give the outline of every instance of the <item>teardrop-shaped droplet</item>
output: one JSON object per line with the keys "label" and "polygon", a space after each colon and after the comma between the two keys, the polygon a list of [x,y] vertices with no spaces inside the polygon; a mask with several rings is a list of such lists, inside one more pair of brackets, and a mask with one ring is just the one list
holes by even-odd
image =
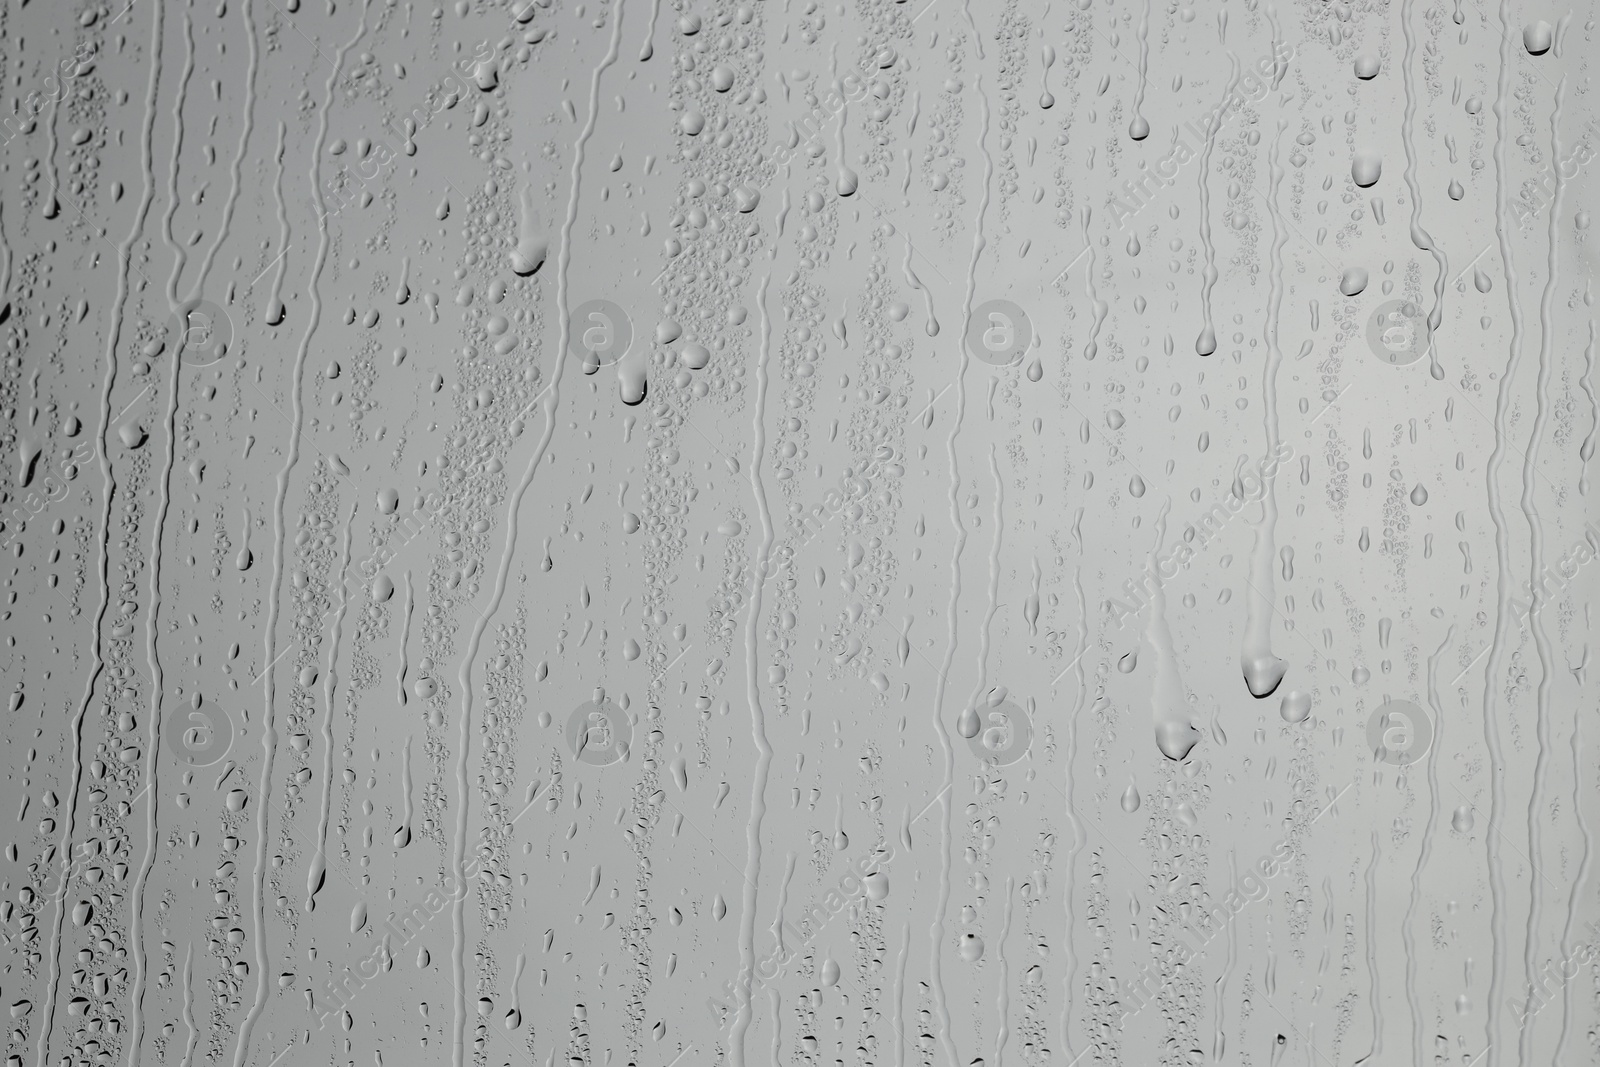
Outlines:
{"label": "teardrop-shaped droplet", "polygon": [[1425,505],[1428,499],[1428,494],[1424,486],[1419,482],[1413,489],[1410,494],[1410,500],[1413,505],[1420,506]]}
{"label": "teardrop-shaped droplet", "polygon": [[1280,706],[1280,716],[1285,722],[1296,723],[1305,721],[1309,716],[1312,705],[1312,700],[1310,694],[1297,690],[1291,690],[1283,696]]}
{"label": "teardrop-shaped droplet", "polygon": [[958,732],[962,737],[970,740],[978,734],[980,727],[980,720],[976,709],[969,707],[961,713],[958,719],[957,728]]}
{"label": "teardrop-shaped droplet", "polygon": [[1492,288],[1492,278],[1480,268],[1474,267],[1474,287],[1481,293],[1488,293]]}
{"label": "teardrop-shaped droplet", "polygon": [[1130,814],[1136,812],[1141,804],[1141,797],[1134,784],[1130,781],[1129,785],[1122,795],[1120,803],[1123,811]]}
{"label": "teardrop-shaped droplet", "polygon": [[1201,733],[1186,721],[1168,720],[1156,728],[1156,739],[1158,748],[1166,758],[1175,761],[1183,761],[1202,737]]}
{"label": "teardrop-shaped droplet", "polygon": [[1364,291],[1369,281],[1369,272],[1363,267],[1350,267],[1343,272],[1339,285],[1339,290],[1344,296],[1353,297]]}
{"label": "teardrop-shaped droplet", "polygon": [[1245,658],[1242,663],[1242,672],[1250,693],[1258,699],[1270,696],[1282,681],[1287,669],[1287,661],[1269,654]]}
{"label": "teardrop-shaped droplet", "polygon": [[1361,188],[1368,188],[1376,184],[1381,177],[1382,167],[1382,156],[1378,153],[1370,150],[1357,152],[1352,158],[1351,175],[1354,182]]}

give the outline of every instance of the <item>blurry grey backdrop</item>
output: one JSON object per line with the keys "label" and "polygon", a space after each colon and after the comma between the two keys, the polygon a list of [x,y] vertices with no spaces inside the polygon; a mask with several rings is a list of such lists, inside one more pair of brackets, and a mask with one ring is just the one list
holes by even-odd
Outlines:
{"label": "blurry grey backdrop", "polygon": [[1600,1061],[1596,632],[1595,394],[1593,8],[1475,0],[1270,3],[1259,0],[450,0],[7,0],[0,9],[0,284],[4,690],[0,969],[5,1065],[473,1064],[584,1067],[1102,1065],[1562,1065]]}

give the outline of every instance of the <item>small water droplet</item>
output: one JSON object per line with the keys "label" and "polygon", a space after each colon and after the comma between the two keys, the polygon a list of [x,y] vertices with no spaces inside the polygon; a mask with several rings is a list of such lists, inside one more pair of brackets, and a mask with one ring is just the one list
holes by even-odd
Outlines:
{"label": "small water droplet", "polygon": [[978,734],[981,723],[976,709],[969,707],[959,715],[957,726],[958,732],[963,738],[970,740]]}

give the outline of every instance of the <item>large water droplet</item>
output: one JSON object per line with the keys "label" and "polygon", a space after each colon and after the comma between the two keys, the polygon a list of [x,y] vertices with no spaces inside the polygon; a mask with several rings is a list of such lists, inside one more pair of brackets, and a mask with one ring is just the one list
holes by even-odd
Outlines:
{"label": "large water droplet", "polygon": [[1287,661],[1269,654],[1252,657],[1242,657],[1242,671],[1248,688],[1252,696],[1259,698],[1270,696],[1277,688],[1286,673]]}
{"label": "large water droplet", "polygon": [[1169,720],[1156,727],[1156,740],[1158,748],[1166,758],[1176,761],[1186,759],[1193,747],[1201,740],[1202,734],[1189,723]]}
{"label": "large water droplet", "polygon": [[1355,184],[1362,188],[1368,188],[1376,184],[1381,177],[1382,165],[1382,156],[1374,150],[1363,150],[1356,153],[1352,159],[1351,174]]}
{"label": "large water droplet", "polygon": [[1549,22],[1538,20],[1526,26],[1523,32],[1523,40],[1525,48],[1530,55],[1539,56],[1545,54],[1553,45],[1553,28]]}
{"label": "large water droplet", "polygon": [[1365,290],[1369,280],[1369,272],[1363,267],[1350,267],[1343,272],[1339,285],[1340,292],[1347,297],[1353,297]]}

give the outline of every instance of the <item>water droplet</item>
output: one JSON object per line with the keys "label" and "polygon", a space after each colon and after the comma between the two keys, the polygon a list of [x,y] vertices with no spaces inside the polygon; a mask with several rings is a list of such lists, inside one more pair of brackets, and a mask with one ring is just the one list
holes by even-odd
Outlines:
{"label": "water droplet", "polygon": [[1542,20],[1538,20],[1526,26],[1523,32],[1523,43],[1529,55],[1540,56],[1549,51],[1553,44],[1554,31],[1550,23]]}
{"label": "water droplet", "polygon": [[1243,675],[1250,693],[1257,698],[1269,696],[1275,691],[1285,675],[1287,668],[1287,661],[1270,654],[1242,658]]}
{"label": "water droplet", "polygon": [[1201,733],[1186,721],[1177,721],[1169,718],[1156,728],[1156,740],[1158,748],[1166,758],[1175,761],[1183,761],[1202,738]]}
{"label": "water droplet", "polygon": [[1356,152],[1351,164],[1351,176],[1356,185],[1362,188],[1368,188],[1376,184],[1381,177],[1382,165],[1382,158],[1380,154],[1370,149]]}
{"label": "water droplet", "polygon": [[1343,272],[1339,285],[1340,292],[1347,297],[1354,297],[1364,291],[1369,281],[1369,272],[1363,267],[1350,267]]}
{"label": "water droplet", "polygon": [[957,728],[959,735],[968,740],[977,736],[981,725],[979,716],[976,709],[969,707],[961,713],[958,719]]}

